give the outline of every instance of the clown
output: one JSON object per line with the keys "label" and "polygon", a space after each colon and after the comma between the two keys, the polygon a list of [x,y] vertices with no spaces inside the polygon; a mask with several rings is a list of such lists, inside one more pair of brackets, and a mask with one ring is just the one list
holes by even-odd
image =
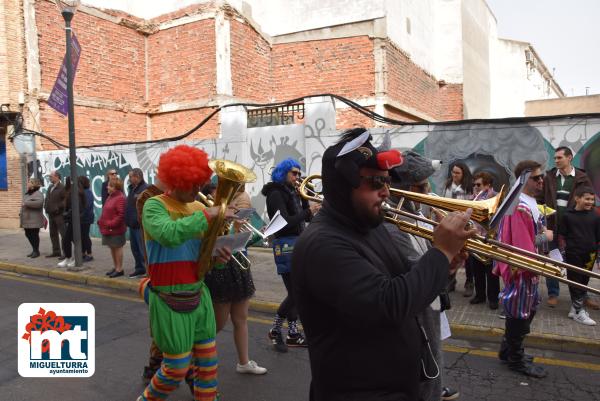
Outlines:
{"label": "clown", "polygon": [[[193,375],[194,400],[214,400],[217,395],[217,359],[215,341],[216,331],[214,314],[210,294],[202,279],[198,275],[198,262],[203,237],[207,231],[209,223],[219,212],[219,207],[207,208],[195,200],[200,187],[209,181],[212,172],[208,165],[207,155],[203,151],[182,144],[160,156],[157,175],[165,190],[164,194],[148,199],[143,208],[142,218],[150,279],[149,304],[150,324],[153,338],[164,357],[160,367],[138,400],[161,400],[166,398],[187,375]],[[217,249],[217,262],[224,263],[231,257],[230,249]],[[233,210],[228,209],[225,218],[233,218]]]}

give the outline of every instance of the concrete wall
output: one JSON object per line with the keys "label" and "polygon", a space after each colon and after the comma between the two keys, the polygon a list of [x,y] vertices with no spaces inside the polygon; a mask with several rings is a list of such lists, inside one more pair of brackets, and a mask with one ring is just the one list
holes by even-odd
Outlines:
{"label": "concrete wall", "polygon": [[525,116],[543,116],[567,114],[600,113],[600,95],[592,95],[590,96],[585,96],[569,97],[553,99],[527,101],[525,104]]}
{"label": "concrete wall", "polygon": [[[551,77],[529,43],[503,39],[499,39],[496,45],[495,64],[493,81],[491,117],[500,117],[525,116],[525,102],[530,100],[547,99],[562,97],[562,93],[558,92],[556,88],[552,86],[553,82]],[[526,58],[526,53],[531,54],[529,62]]]}
{"label": "concrete wall", "polygon": [[490,63],[490,48],[496,37],[496,22],[486,3],[480,0],[463,0],[461,9],[462,23],[463,53],[463,75],[464,111],[464,117],[468,119],[489,117],[490,113],[491,84]]}

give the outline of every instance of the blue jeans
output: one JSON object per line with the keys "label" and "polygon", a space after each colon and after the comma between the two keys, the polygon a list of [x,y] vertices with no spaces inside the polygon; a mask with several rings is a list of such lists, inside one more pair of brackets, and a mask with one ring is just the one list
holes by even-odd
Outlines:
{"label": "blue jeans", "polygon": [[546,277],[546,284],[548,292],[548,296],[558,297],[560,292],[559,281],[555,279]]}
{"label": "blue jeans", "polygon": [[131,250],[135,260],[135,272],[144,272],[146,271],[144,259],[144,255],[142,235],[142,230],[140,229],[129,228],[130,242]]}

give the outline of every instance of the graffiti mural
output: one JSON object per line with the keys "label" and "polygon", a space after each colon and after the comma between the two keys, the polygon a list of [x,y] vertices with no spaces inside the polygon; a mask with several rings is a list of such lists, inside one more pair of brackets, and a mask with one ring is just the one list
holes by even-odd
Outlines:
{"label": "graffiti mural", "polygon": [[[554,148],[569,145],[576,154],[574,165],[586,169],[593,181],[596,194],[600,193],[600,114],[578,118],[560,117],[537,120],[520,119],[471,121],[431,124],[420,124],[391,127],[370,128],[376,146],[381,145],[386,133],[391,137],[391,146],[400,150],[412,149],[430,158],[442,160],[442,168],[431,177],[432,189],[440,188],[448,175],[448,168],[457,160],[464,160],[473,172],[488,171],[497,179],[496,186],[513,183],[512,170],[520,160],[533,159],[552,169]],[[335,104],[328,98],[306,99],[304,122],[296,124],[247,128],[245,109],[233,110],[221,114],[221,136],[214,139],[119,146],[89,149],[78,148],[77,170],[90,178],[95,200],[95,214],[100,217],[101,187],[106,170],[115,169],[128,186],[127,172],[136,166],[144,171],[146,181],[153,184],[160,154],[179,143],[183,143],[203,149],[212,158],[222,158],[232,160],[251,168],[257,174],[257,181],[246,187],[259,216],[266,220],[265,199],[260,193],[264,184],[270,181],[271,168],[286,157],[293,157],[299,161],[308,174],[320,173],[322,156],[326,148],[339,140],[339,132],[336,128]],[[39,168],[48,185],[48,175],[53,170],[59,171],[63,177],[69,174],[70,162],[67,150],[38,152]],[[92,233],[98,234],[97,227],[92,227]]]}

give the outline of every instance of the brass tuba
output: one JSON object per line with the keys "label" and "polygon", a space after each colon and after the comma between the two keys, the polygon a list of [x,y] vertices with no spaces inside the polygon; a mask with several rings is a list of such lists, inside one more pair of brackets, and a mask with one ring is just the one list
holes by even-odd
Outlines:
{"label": "brass tuba", "polygon": [[206,273],[213,268],[214,261],[212,255],[216,240],[218,236],[225,234],[226,227],[225,214],[228,206],[235,194],[243,184],[253,182],[257,179],[253,171],[240,164],[226,160],[218,159],[209,161],[209,165],[218,178],[216,193],[213,205],[220,208],[219,214],[211,220],[206,234],[202,241],[202,246],[198,262],[198,277],[203,278]]}

